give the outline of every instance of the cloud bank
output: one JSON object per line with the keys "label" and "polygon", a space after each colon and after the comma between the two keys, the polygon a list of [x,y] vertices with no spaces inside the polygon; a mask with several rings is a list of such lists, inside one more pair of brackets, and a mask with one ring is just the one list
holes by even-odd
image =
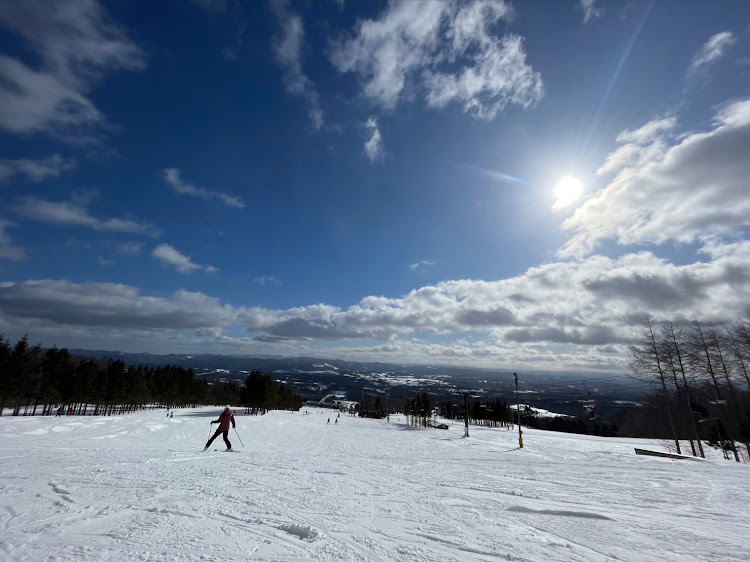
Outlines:
{"label": "cloud bank", "polygon": [[[55,279],[0,284],[0,332],[12,327],[57,337],[62,345],[70,332],[95,332],[132,343],[149,333],[161,343],[173,336],[211,350],[310,352],[316,350],[352,358],[372,358],[381,353],[404,360],[412,352],[411,363],[440,361],[522,365],[528,368],[550,368],[553,356],[566,357],[566,368],[622,365],[624,354],[616,356],[639,330],[644,318],[685,320],[693,316],[715,322],[731,320],[750,302],[750,284],[742,281],[750,276],[750,241],[727,245],[715,244],[704,249],[714,260],[678,266],[645,251],[615,259],[600,256],[532,268],[520,276],[499,281],[457,280],[424,286],[396,299],[372,295],[345,309],[323,304],[279,310],[231,305],[204,294],[180,290],[170,297],[142,296],[136,287],[106,283],[76,284]],[[159,253],[167,263],[188,273],[200,267],[166,244]],[[248,335],[227,336],[238,330]],[[431,340],[440,335],[441,343]]]}

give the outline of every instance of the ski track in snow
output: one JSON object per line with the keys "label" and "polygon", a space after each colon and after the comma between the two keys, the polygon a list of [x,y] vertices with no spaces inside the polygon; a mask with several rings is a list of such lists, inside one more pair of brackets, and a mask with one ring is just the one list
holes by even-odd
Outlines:
{"label": "ski track in snow", "polygon": [[260,417],[237,415],[237,429],[245,445],[230,431],[230,439],[240,454],[220,454],[225,445],[219,437],[208,452],[201,452],[217,408],[176,410],[174,418],[166,418],[162,409],[109,417],[0,417],[0,561],[26,562],[59,561],[326,561],[339,560],[368,562],[531,561],[589,562],[728,561],[750,560],[750,495],[748,485],[750,466],[724,460],[721,453],[708,448],[709,459],[697,461],[635,456],[634,447],[665,450],[660,441],[617,439],[524,430],[524,449],[518,449],[518,431],[471,427],[468,440],[458,424],[445,431],[411,428],[397,415],[390,421],[342,417],[338,426],[325,424],[332,412],[310,409],[311,415],[276,411]]}

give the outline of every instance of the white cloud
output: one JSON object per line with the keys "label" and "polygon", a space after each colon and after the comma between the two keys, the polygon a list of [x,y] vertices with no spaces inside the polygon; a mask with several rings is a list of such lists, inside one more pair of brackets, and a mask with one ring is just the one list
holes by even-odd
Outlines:
{"label": "white cloud", "polygon": [[207,200],[210,199],[217,199],[229,206],[239,208],[244,208],[245,204],[239,197],[231,196],[221,192],[211,191],[201,187],[197,187],[183,180],[180,176],[180,170],[176,168],[166,168],[162,171],[162,175],[165,181],[171,189],[178,193],[192,196]]}
{"label": "white cloud", "polygon": [[188,274],[196,270],[203,269],[209,273],[214,273],[219,270],[213,266],[206,266],[197,264],[191,261],[191,259],[180,252],[170,245],[166,244],[161,244],[152,251],[152,256],[160,261],[164,265],[174,267],[178,272]]}
{"label": "white cloud", "polygon": [[484,119],[491,119],[510,102],[527,108],[542,98],[543,90],[541,76],[526,64],[521,37],[511,34],[498,38],[492,34],[491,28],[500,21],[509,19],[512,14],[509,4],[501,0],[485,0],[471,3],[451,1],[433,2],[395,2],[390,4],[379,19],[358,21],[353,35],[332,43],[329,55],[334,66],[342,73],[355,72],[362,82],[364,95],[388,109],[395,108],[401,99],[423,94],[430,107],[441,108],[452,102],[460,102],[466,111]]}
{"label": "white cloud", "polygon": [[420,260],[420,261],[409,264],[409,268],[412,270],[429,267],[434,265],[435,263],[434,261],[424,260]]}
{"label": "white cloud", "polygon": [[690,69],[692,71],[721,58],[729,47],[737,40],[731,32],[721,32],[714,35],[705,43],[694,57],[691,64]]}
{"label": "white cloud", "polygon": [[113,260],[105,258],[102,256],[98,256],[97,262],[99,265],[106,266],[112,266],[116,264],[117,263]]}
{"label": "white cloud", "polygon": [[145,57],[142,51],[125,36],[124,32],[109,20],[98,1],[59,2],[52,0],[26,0],[22,2],[0,2],[0,25],[21,36],[40,63],[36,69],[30,68],[25,62],[0,54],[0,128],[19,134],[45,133],[70,140],[88,141],[105,122],[104,117],[87,96],[97,79],[106,70],[139,70],[145,67]]}
{"label": "white cloud", "polygon": [[314,129],[320,130],[323,124],[324,113],[321,108],[319,95],[314,84],[307,76],[302,69],[302,52],[304,44],[304,30],[302,17],[288,13],[286,0],[273,0],[272,7],[282,28],[282,35],[274,40],[273,47],[274,54],[278,63],[285,69],[284,82],[285,88],[289,94],[302,97],[306,105],[308,117]]}
{"label": "white cloud", "polygon": [[263,287],[266,285],[271,285],[278,286],[282,285],[281,281],[274,276],[267,276],[263,276],[257,277],[252,281]]}
{"label": "white cloud", "polygon": [[618,143],[633,143],[639,145],[648,144],[654,141],[655,137],[662,132],[673,130],[677,124],[677,119],[673,116],[663,118],[654,120],[642,126],[634,131],[626,130],[620,133],[616,139]]}
{"label": "white cloud", "polygon": [[98,231],[128,232],[155,235],[156,231],[152,225],[127,218],[113,218],[99,219],[90,215],[85,206],[85,202],[59,202],[49,201],[33,197],[26,197],[18,199],[19,203],[12,208],[19,216],[29,219],[52,224],[88,227]]}
{"label": "white cloud", "polygon": [[600,7],[597,8],[595,5],[597,0],[580,0],[579,8],[583,11],[584,15],[584,23],[586,23],[593,19],[597,18],[603,15],[604,9]]}
{"label": "white cloud", "polygon": [[40,159],[0,159],[0,180],[6,179],[18,174],[22,174],[28,177],[31,181],[40,182],[51,177],[58,177],[65,171],[73,169],[76,165],[75,159],[67,159],[58,154],[55,154],[48,157]]}
{"label": "white cloud", "polygon": [[624,133],[618,138],[632,141],[611,154],[599,173],[616,172],[614,179],[593,197],[586,201],[562,226],[573,234],[559,253],[564,256],[581,256],[590,253],[601,240],[611,239],[621,244],[661,244],[669,240],[684,243],[706,240],[715,236],[732,238],[750,223],[750,199],[747,195],[747,179],[750,175],[750,163],[745,148],[750,145],[750,99],[727,104],[716,113],[712,127],[708,131],[683,134],[672,140],[664,135],[673,131],[674,124],[671,119],[653,121],[637,131]]}
{"label": "white cloud", "polygon": [[618,135],[617,142],[623,144],[614,151],[608,155],[604,164],[597,171],[597,176],[622,169],[638,161],[649,160],[663,152],[665,145],[665,135],[671,132],[677,125],[677,119],[672,116],[653,120],[634,131],[626,130]]}
{"label": "white cloud", "polygon": [[370,117],[365,124],[365,128],[370,132],[370,138],[364,143],[364,152],[372,164],[385,158],[385,148],[376,118]]}
{"label": "white cloud", "polygon": [[27,258],[24,247],[14,246],[10,238],[5,231],[6,228],[10,226],[15,226],[15,223],[14,223],[0,219],[0,259],[6,259],[19,261]]}
{"label": "white cloud", "polygon": [[127,255],[139,255],[142,250],[142,244],[137,242],[129,242],[118,246],[117,251],[118,254]]}

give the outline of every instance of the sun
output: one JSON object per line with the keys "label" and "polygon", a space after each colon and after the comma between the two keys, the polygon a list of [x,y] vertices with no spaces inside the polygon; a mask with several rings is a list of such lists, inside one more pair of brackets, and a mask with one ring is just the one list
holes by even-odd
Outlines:
{"label": "sun", "polygon": [[554,194],[556,199],[552,209],[557,210],[568,206],[577,200],[581,194],[583,189],[583,185],[576,177],[568,176],[558,182],[554,190]]}

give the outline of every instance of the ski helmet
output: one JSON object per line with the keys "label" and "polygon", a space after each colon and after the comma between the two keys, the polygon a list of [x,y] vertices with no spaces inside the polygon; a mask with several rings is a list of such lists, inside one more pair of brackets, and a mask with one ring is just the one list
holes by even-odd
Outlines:
{"label": "ski helmet", "polygon": [[228,405],[223,409],[228,410],[230,410],[230,406]]}

